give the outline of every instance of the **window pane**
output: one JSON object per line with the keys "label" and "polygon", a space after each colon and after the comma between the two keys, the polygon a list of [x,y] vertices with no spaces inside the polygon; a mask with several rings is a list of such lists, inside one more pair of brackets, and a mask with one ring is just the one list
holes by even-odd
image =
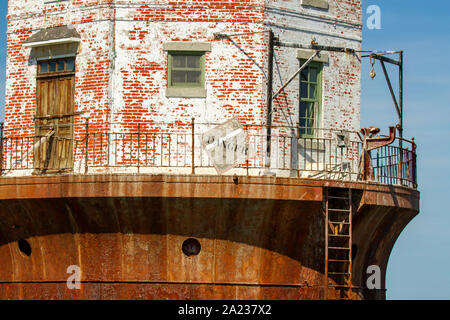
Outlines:
{"label": "window pane", "polygon": [[172,58],[172,64],[174,68],[185,68],[186,66],[186,56],[178,55],[173,55]]}
{"label": "window pane", "polygon": [[66,66],[66,71],[74,71],[74,59],[69,59],[68,61],[67,59]]}
{"label": "window pane", "polygon": [[314,103],[307,103],[307,116],[311,118],[314,117]]}
{"label": "window pane", "polygon": [[307,98],[308,96],[308,84],[305,82],[301,82],[301,98]]}
{"label": "window pane", "polygon": [[49,62],[49,72],[56,72],[56,62],[52,61],[53,62]]}
{"label": "window pane", "polygon": [[186,72],[184,71],[173,71],[172,74],[172,84],[183,83],[187,82],[186,81]]}
{"label": "window pane", "polygon": [[47,73],[48,71],[48,63],[46,62],[42,62],[40,65],[40,73]]}
{"label": "window pane", "polygon": [[302,117],[301,116],[299,124],[300,128],[305,128],[306,126],[306,119]]}
{"label": "window pane", "polygon": [[302,70],[301,73],[301,81],[308,81],[308,68],[306,68]]}
{"label": "window pane", "polygon": [[62,60],[61,60],[57,62],[57,71],[64,71],[65,67],[65,62]]}
{"label": "window pane", "polygon": [[313,118],[309,118],[307,121],[307,127],[310,128],[314,128],[314,120]]}
{"label": "window pane", "polygon": [[317,82],[318,74],[318,69],[316,68],[310,68],[310,82]]}
{"label": "window pane", "polygon": [[310,84],[309,89],[309,98],[312,99],[316,99],[317,95],[317,85],[313,84]]}
{"label": "window pane", "polygon": [[300,107],[299,114],[300,118],[302,118],[306,117],[306,113],[307,103],[302,101],[301,103],[300,101]]}
{"label": "window pane", "polygon": [[200,68],[200,60],[201,56],[197,56],[193,55],[195,56],[187,56],[187,67],[190,68]]}
{"label": "window pane", "polygon": [[187,72],[187,82],[190,83],[194,83],[199,84],[200,82],[200,80],[201,72],[197,71],[191,71]]}

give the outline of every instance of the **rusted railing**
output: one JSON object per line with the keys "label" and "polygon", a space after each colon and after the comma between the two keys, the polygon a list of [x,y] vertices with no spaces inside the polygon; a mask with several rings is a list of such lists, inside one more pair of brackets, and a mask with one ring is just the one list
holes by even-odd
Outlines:
{"label": "rusted railing", "polygon": [[[76,174],[84,174],[102,172],[121,172],[129,170],[146,173],[216,174],[212,163],[202,148],[202,135],[217,124],[209,124],[195,123],[193,119],[191,123],[92,123],[88,122],[75,124],[47,125],[45,130],[38,130],[34,127],[14,128],[2,128],[2,136],[0,146],[1,175],[19,175],[70,172]],[[362,143],[357,132],[316,129],[314,137],[304,137],[299,135],[299,128],[278,126],[272,126],[271,135],[267,137],[267,128],[263,125],[244,125],[253,154],[249,159],[230,172],[234,174],[253,175],[270,175],[316,179],[361,181],[363,176],[361,163]],[[403,140],[400,144],[398,139],[393,144],[371,151],[374,181],[384,184],[405,186],[416,189],[416,146],[414,141]],[[64,125],[66,137],[58,134]],[[271,155],[267,157],[268,143],[270,143]],[[34,135],[37,131],[46,133],[39,136]]]}

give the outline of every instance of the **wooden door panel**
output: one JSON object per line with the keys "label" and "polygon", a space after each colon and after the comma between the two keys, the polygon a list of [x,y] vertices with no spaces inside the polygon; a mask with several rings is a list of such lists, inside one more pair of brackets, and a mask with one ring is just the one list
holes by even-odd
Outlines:
{"label": "wooden door panel", "polygon": [[41,171],[56,170],[55,171],[73,169],[73,119],[73,115],[74,76],[65,76],[63,77],[54,77],[38,79],[37,90],[36,131],[35,167]]}

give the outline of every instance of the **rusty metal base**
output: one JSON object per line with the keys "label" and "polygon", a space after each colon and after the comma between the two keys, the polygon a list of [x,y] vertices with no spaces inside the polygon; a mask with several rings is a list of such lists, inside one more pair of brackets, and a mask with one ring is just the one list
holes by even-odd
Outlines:
{"label": "rusty metal base", "polygon": [[[400,187],[388,187],[366,184],[346,184],[329,181],[309,181],[297,179],[257,178],[240,178],[237,185],[231,177],[145,176],[61,176],[0,179],[0,299],[330,299],[338,297],[338,291],[323,288],[324,268],[324,220],[322,208],[323,188],[327,186],[352,188],[357,195],[358,211],[354,218],[354,242],[358,249],[353,265],[355,287],[363,287],[366,267],[375,263],[381,267],[384,276],[389,255],[397,237],[406,225],[418,212],[418,192]],[[80,290],[68,290],[66,283],[68,277],[67,268],[72,265],[80,266],[82,274]],[[201,243],[199,255],[187,256],[182,251],[183,242],[189,238],[195,238]],[[368,292],[356,289],[354,299],[384,299],[384,291]],[[25,254],[17,242],[25,240],[30,246],[31,254]]]}

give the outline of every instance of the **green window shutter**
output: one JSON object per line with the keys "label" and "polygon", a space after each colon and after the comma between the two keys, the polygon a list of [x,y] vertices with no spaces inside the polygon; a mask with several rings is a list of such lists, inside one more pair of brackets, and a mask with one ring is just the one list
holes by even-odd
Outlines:
{"label": "green window shutter", "polygon": [[[314,129],[318,127],[318,119],[320,119],[322,96],[322,63],[316,62],[310,62],[310,64],[301,72],[300,77],[299,122],[300,136],[305,138],[314,137],[315,134]],[[303,64],[307,61],[301,59],[299,63]]]}
{"label": "green window shutter", "polygon": [[205,52],[196,52],[170,51],[168,59],[168,88],[204,88],[205,86],[204,82],[205,76]]}

